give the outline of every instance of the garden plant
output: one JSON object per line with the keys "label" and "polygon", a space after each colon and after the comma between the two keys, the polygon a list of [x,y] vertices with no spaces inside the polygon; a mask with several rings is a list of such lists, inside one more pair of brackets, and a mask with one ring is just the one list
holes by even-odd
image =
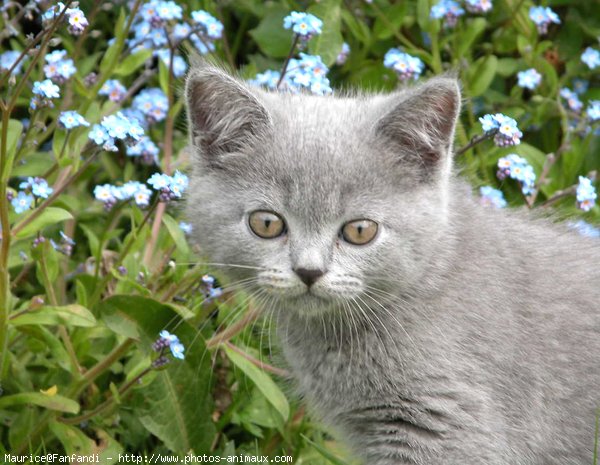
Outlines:
{"label": "garden plant", "polygon": [[270,457],[297,464],[351,464],[356,462],[295,396],[267,318],[261,318],[263,299],[245,293],[243,283],[223,280],[223,263],[208,263],[191,239],[192,230],[184,210],[189,168],[194,161],[189,148],[183,93],[186,72],[201,55],[274,92],[307,92],[323,96],[354,89],[364,92],[391,92],[444,72],[457,76],[462,84],[463,108],[455,140],[455,164],[485,208],[519,208],[567,222],[575,233],[600,238],[600,209],[596,203],[596,179],[600,164],[600,19],[597,2],[586,0],[360,0],[280,1],[234,0],[22,1],[2,0],[0,10],[0,463],[35,463],[35,458],[49,454],[76,459],[92,456],[106,464],[143,457],[158,463],[170,457]]}

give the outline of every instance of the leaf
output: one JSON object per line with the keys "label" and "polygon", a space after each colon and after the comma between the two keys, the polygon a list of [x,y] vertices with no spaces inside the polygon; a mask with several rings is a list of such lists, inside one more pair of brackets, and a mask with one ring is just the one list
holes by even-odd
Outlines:
{"label": "leaf", "polygon": [[279,413],[282,417],[284,421],[287,421],[289,414],[289,405],[285,396],[269,375],[257,367],[244,357],[227,346],[222,347],[230,360],[252,380],[257,387],[271,404]]}
{"label": "leaf", "polygon": [[137,409],[136,413],[146,429],[159,438],[166,447],[175,452],[186,453],[192,450],[197,454],[209,451],[215,431],[211,416],[212,410],[210,390],[211,369],[205,346],[195,329],[180,320],[175,312],[168,306],[149,298],[118,295],[109,298],[99,304],[96,309],[102,315],[113,313],[117,309],[122,317],[126,317],[128,322],[136,327],[141,344],[140,348],[149,354],[153,353],[151,345],[162,329],[166,329],[172,333],[177,335],[186,348],[184,361],[172,361],[166,368],[157,373],[155,379],[141,391],[135,391],[133,403]]}
{"label": "leaf", "polygon": [[122,61],[114,70],[114,74],[120,76],[127,76],[133,73],[145,63],[149,59],[152,57],[152,50],[146,49],[141,50],[141,51],[129,56]]}
{"label": "leaf", "polygon": [[496,55],[488,55],[490,56],[480,58],[474,62],[473,66],[469,69],[467,86],[468,92],[470,97],[475,97],[483,94],[490,86],[495,76],[498,62]]}
{"label": "leaf", "polygon": [[176,221],[168,214],[163,214],[163,222],[166,227],[178,250],[184,254],[188,255],[190,251],[185,236],[183,232]]}
{"label": "leaf", "polygon": [[430,18],[430,4],[429,0],[417,0],[417,22],[421,29],[425,31],[429,32],[431,22],[433,21]]}
{"label": "leaf", "polygon": [[[66,220],[73,219],[73,217],[71,213],[63,209],[55,207],[46,207],[42,213],[19,231],[16,235],[17,238],[23,238],[35,235],[47,226],[56,224]],[[36,211],[33,211],[20,222],[24,221]],[[14,227],[19,227],[19,223]]]}
{"label": "leaf", "polygon": [[289,11],[285,6],[278,4],[270,4],[269,10],[256,28],[250,31],[250,34],[263,53],[275,58],[283,58],[287,56],[291,47],[293,31],[284,29],[283,24],[284,17],[288,15]]}
{"label": "leaf", "polygon": [[74,455],[82,455],[89,456],[93,453],[95,442],[84,434],[80,429],[54,420],[49,423],[49,429],[58,439],[64,448],[67,456]]}
{"label": "leaf", "polygon": [[[6,160],[12,160],[16,152],[18,142],[20,138],[23,131],[23,124],[17,120],[9,119],[8,121],[7,142],[6,149],[7,147]],[[7,162],[6,166],[2,167],[3,173],[3,179],[4,177],[4,171],[12,168],[12,163],[11,161],[10,166]],[[2,124],[0,124],[0,133],[2,130]]]}
{"label": "leaf", "polygon": [[92,229],[88,226],[82,223],[77,224],[83,231],[86,236],[88,245],[90,250],[90,255],[93,257],[97,257],[99,253],[100,242],[98,238]]}
{"label": "leaf", "polygon": [[75,414],[79,412],[80,408],[79,404],[73,400],[59,395],[49,396],[41,393],[33,392],[28,392],[4,396],[0,397],[0,409],[20,405],[37,405],[52,410]]}
{"label": "leaf", "polygon": [[15,326],[30,325],[66,325],[82,327],[92,327],[96,325],[96,319],[90,311],[80,305],[74,304],[60,307],[45,306],[37,310],[30,311],[9,320],[11,325]]}
{"label": "leaf", "polygon": [[324,447],[317,443],[313,441],[303,434],[301,434],[302,438],[308,443],[316,450],[326,459],[334,465],[347,465],[347,463],[332,453]]}
{"label": "leaf", "polygon": [[335,62],[337,57],[341,51],[344,40],[341,33],[341,0],[324,0],[310,7],[308,11],[323,21],[322,32],[311,39],[308,45],[308,49],[311,54],[320,56],[325,65],[330,66]]}
{"label": "leaf", "polygon": [[364,44],[368,44],[371,40],[369,28],[361,21],[357,19],[354,15],[345,9],[342,9],[341,14],[343,22],[350,31],[355,38]]}
{"label": "leaf", "polygon": [[485,19],[481,18],[476,18],[472,21],[470,21],[468,25],[464,31],[460,36],[460,40],[458,44],[457,51],[457,55],[460,57],[464,56],[465,54],[471,47],[477,38],[484,32],[487,23]]}
{"label": "leaf", "polygon": [[408,6],[408,2],[399,2],[398,4],[392,5],[386,8],[382,8],[383,15],[381,17],[377,17],[373,28],[374,34],[380,40],[389,38],[393,36],[396,30],[400,30],[402,24],[407,12]]}

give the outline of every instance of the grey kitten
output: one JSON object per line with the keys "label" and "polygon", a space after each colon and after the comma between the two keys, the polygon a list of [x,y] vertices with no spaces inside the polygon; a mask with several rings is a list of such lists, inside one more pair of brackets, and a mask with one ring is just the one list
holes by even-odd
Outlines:
{"label": "grey kitten", "polygon": [[469,195],[469,187],[453,174],[451,147],[461,99],[456,80],[436,77],[417,87],[388,95],[325,97],[266,92],[252,87],[212,66],[202,66],[189,73],[186,91],[192,143],[196,153],[189,194],[189,211],[201,249],[215,262],[241,265],[227,270],[232,281],[247,279],[247,288],[266,298],[274,313],[282,351],[309,406],[368,464],[486,464],[592,464],[596,407],[600,407],[600,244],[595,240],[579,237],[562,226],[515,211],[496,211],[479,206]]}

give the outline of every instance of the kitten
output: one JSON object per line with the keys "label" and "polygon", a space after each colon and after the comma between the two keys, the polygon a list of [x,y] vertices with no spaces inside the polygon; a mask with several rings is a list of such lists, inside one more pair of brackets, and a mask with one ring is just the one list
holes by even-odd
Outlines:
{"label": "kitten", "polygon": [[231,280],[249,279],[247,289],[258,293],[275,312],[276,326],[283,352],[301,393],[315,412],[370,465],[406,464],[501,465],[592,464],[595,412],[600,405],[600,242],[568,232],[565,227],[515,211],[497,211],[479,206],[470,196],[468,186],[453,174],[451,147],[461,99],[457,81],[443,76],[415,87],[388,95],[329,97],[272,93],[254,88],[207,64],[190,72],[186,90],[191,136],[195,154],[188,209],[200,247],[215,262],[241,265],[227,270]]}

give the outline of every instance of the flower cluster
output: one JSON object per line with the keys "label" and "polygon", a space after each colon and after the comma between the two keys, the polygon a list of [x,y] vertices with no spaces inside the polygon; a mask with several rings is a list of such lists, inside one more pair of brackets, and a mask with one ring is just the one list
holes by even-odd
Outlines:
{"label": "flower cluster", "polygon": [[78,8],[67,8],[65,6],[62,2],[57,2],[57,4],[52,6],[42,14],[42,21],[45,23],[49,23],[57,17],[61,15],[66,8],[66,12],[64,18],[66,18],[69,25],[67,30],[73,35],[80,35],[89,24],[87,19],[84,14],[83,11]]}
{"label": "flower cluster", "polygon": [[[324,95],[332,92],[328,78],[326,76],[329,70],[318,55],[316,56],[300,53],[300,59],[290,59],[286,73],[281,83],[281,88],[296,93],[303,89],[308,89],[313,93],[319,95]],[[281,75],[278,71],[268,70],[263,73],[258,74],[255,78],[249,81],[252,84],[265,86],[271,89],[276,89]]]}
{"label": "flower cluster", "polygon": [[205,54],[215,50],[214,41],[222,37],[223,24],[203,9],[190,12],[191,19],[184,19],[182,7],[172,1],[150,0],[142,5],[134,21],[132,29],[133,37],[128,40],[128,45],[133,53],[143,49],[153,50],[153,56],[160,58],[168,66],[172,59],[173,67],[173,72],[176,77],[181,76],[187,71],[187,65],[184,59],[175,53],[176,48],[185,40],[190,40],[200,54]]}
{"label": "flower cluster", "polygon": [[461,7],[459,3],[453,0],[440,0],[436,5],[432,6],[430,13],[430,17],[434,19],[442,19],[443,17],[445,27],[450,28],[456,26],[458,18],[459,17],[465,14],[465,10]]}
{"label": "flower cluster", "polygon": [[100,95],[106,96],[112,101],[117,103],[122,101],[125,97],[127,90],[118,80],[114,79],[110,79],[105,82],[100,89],[98,93]]}
{"label": "flower cluster", "polygon": [[527,70],[519,72],[517,75],[518,81],[518,86],[532,90],[533,90],[539,86],[541,82],[542,76],[537,70],[532,68]]}
{"label": "flower cluster", "polygon": [[490,207],[499,208],[503,208],[507,206],[507,203],[502,192],[501,191],[490,186],[482,186],[479,191],[480,193],[480,202],[483,206]]}
{"label": "flower cluster", "polygon": [[165,120],[168,110],[168,98],[160,88],[148,88],[141,91],[133,100],[132,105],[132,109],[141,113],[146,121],[151,124]]}
{"label": "flower cluster", "polygon": [[417,80],[423,71],[424,69],[424,64],[420,59],[403,52],[396,48],[392,48],[384,55],[384,66],[393,70],[397,73],[398,77],[402,82],[411,79]]}
{"label": "flower cluster", "polygon": [[284,18],[284,29],[290,29],[300,37],[303,42],[307,41],[312,37],[316,35],[321,34],[321,30],[323,23],[320,19],[310,13],[296,12],[292,12]]}
{"label": "flower cluster", "polygon": [[117,140],[121,140],[128,144],[132,144],[140,139],[144,133],[144,129],[140,125],[138,121],[132,118],[127,118],[122,112],[118,112],[114,115],[110,115],[103,118],[100,124],[95,124],[89,134],[89,138],[94,141],[97,145],[102,145],[105,150],[110,151],[119,151],[115,144]]}
{"label": "flower cluster", "polygon": [[65,129],[70,130],[79,127],[83,126],[87,127],[91,124],[86,121],[84,117],[75,111],[64,111],[59,115],[58,122],[59,126]]}
{"label": "flower cluster", "polygon": [[581,56],[581,60],[592,70],[599,66],[600,66],[600,51],[594,49],[590,47],[587,47]]}
{"label": "flower cluster", "polygon": [[46,64],[43,69],[46,78],[51,80],[57,84],[62,84],[68,80],[77,71],[72,59],[66,57],[67,53],[66,50],[56,50],[47,54],[45,57]]}
{"label": "flower cluster", "polygon": [[537,28],[539,33],[543,35],[547,33],[549,25],[553,23],[560,24],[560,19],[557,14],[548,7],[541,7],[543,6],[534,7],[532,6],[529,11],[529,15],[530,19],[534,22]]}
{"label": "flower cluster", "polygon": [[60,98],[60,90],[58,86],[53,83],[50,79],[46,79],[43,81],[37,81],[33,83],[32,94],[33,92],[33,97],[30,102],[30,109],[35,110],[42,107],[48,107],[53,108],[54,106],[52,99]]}
{"label": "flower cluster", "polygon": [[592,183],[592,180],[588,178],[583,176],[579,176],[579,182],[576,191],[577,206],[582,210],[587,212],[594,206],[597,196],[595,188]]}
{"label": "flower cluster", "polygon": [[565,87],[560,90],[560,96],[566,100],[569,108],[574,112],[578,113],[583,109],[583,104],[576,93]]}
{"label": "flower cluster", "polygon": [[142,136],[137,143],[133,145],[127,146],[126,151],[126,155],[133,157],[139,157],[144,164],[149,165],[158,164],[158,159],[159,149],[157,145],[147,136]]}
{"label": "flower cluster", "polygon": [[176,170],[173,176],[157,173],[153,174],[147,181],[155,190],[160,192],[159,199],[164,202],[180,198],[189,185],[189,178],[185,175]]}
{"label": "flower cluster", "polygon": [[533,194],[536,177],[533,167],[527,162],[527,160],[515,154],[509,154],[508,156],[500,158],[498,161],[498,168],[497,175],[498,179],[503,180],[507,177],[517,180],[521,183],[522,191],[523,195],[528,195]]}
{"label": "flower cluster", "polygon": [[12,205],[14,209],[17,214],[23,213],[25,211],[30,209],[34,201],[34,197],[30,194],[20,191],[17,195],[10,200]]}
{"label": "flower cluster", "polygon": [[491,0],[466,0],[465,5],[468,12],[475,13],[483,13],[487,12],[491,10],[493,5]]}
{"label": "flower cluster", "polygon": [[38,177],[28,177],[26,181],[20,183],[19,188],[29,193],[33,194],[33,196],[46,199],[53,193],[53,189],[50,187],[45,179]]}
{"label": "flower cluster", "polygon": [[159,337],[152,345],[152,349],[160,354],[159,358],[153,362],[153,367],[157,368],[166,364],[168,360],[163,354],[165,348],[169,348],[173,357],[182,360],[185,358],[184,352],[185,348],[176,335],[172,334],[165,330],[164,330],[159,333]]}
{"label": "flower cluster", "polygon": [[221,287],[217,286],[216,277],[207,274],[202,276],[201,280],[202,282],[203,291],[205,296],[205,300],[209,302],[216,298],[220,297],[223,291]]}
{"label": "flower cluster", "polygon": [[487,114],[479,118],[483,131],[487,134],[495,133],[494,140],[496,145],[501,147],[518,145],[523,134],[517,127],[517,123],[514,119],[500,113],[495,114]]}
{"label": "flower cluster", "polygon": [[130,181],[120,186],[116,186],[109,184],[99,185],[94,188],[94,194],[95,198],[104,204],[104,208],[108,211],[119,201],[127,201],[133,199],[136,204],[141,207],[148,207],[152,193],[152,192],[146,185],[136,181]]}

